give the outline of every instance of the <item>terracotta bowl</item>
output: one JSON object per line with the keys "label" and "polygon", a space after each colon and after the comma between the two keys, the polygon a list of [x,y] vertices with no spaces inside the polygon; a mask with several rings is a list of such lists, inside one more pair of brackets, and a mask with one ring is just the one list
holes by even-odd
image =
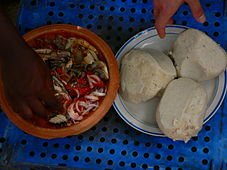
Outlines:
{"label": "terracotta bowl", "polygon": [[63,137],[72,135],[76,135],[82,133],[86,131],[96,124],[103,118],[110,108],[115,98],[119,85],[119,74],[118,65],[115,59],[112,51],[108,45],[98,36],[94,33],[84,28],[78,26],[74,26],[65,24],[57,24],[55,25],[43,26],[26,33],[23,37],[30,46],[34,45],[34,40],[41,37],[51,38],[58,34],[63,35],[82,38],[86,40],[98,50],[103,56],[108,66],[110,79],[109,78],[108,89],[107,94],[101,102],[97,110],[90,114],[86,117],[78,124],[73,125],[68,127],[57,128],[53,125],[51,127],[47,120],[45,120],[39,117],[36,117],[36,121],[31,121],[23,119],[20,115],[14,112],[7,101],[3,89],[3,83],[0,84],[0,100],[1,106],[4,111],[10,120],[19,128],[27,133],[41,138],[48,139]]}

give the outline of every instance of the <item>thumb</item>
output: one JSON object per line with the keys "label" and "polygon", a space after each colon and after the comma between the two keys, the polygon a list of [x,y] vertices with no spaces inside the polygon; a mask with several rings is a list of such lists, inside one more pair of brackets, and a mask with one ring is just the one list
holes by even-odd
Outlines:
{"label": "thumb", "polygon": [[51,76],[49,75],[46,84],[47,82],[46,87],[42,92],[40,98],[43,103],[47,109],[51,112],[53,112],[62,113],[63,111],[63,107],[62,105],[55,95],[55,91],[53,86],[53,82]]}
{"label": "thumb", "polygon": [[54,94],[53,91],[49,90],[50,91],[46,90],[46,92],[42,97],[41,95],[41,99],[43,103],[48,110],[52,112],[56,112],[60,113],[63,112],[63,108],[62,104],[58,100]]}
{"label": "thumb", "polygon": [[206,19],[204,12],[202,8],[199,0],[188,0],[185,2],[187,2],[190,7],[190,8],[192,12],[193,16],[198,22],[203,23],[207,20]]}

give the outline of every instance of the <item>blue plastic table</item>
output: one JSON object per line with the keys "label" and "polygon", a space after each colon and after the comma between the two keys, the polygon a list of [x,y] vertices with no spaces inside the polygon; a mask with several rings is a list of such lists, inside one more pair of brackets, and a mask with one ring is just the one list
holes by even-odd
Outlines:
{"label": "blue plastic table", "polygon": [[[119,117],[112,107],[103,120],[90,130],[80,135],[50,140],[46,140],[34,137],[25,133],[17,128],[9,121],[4,113],[0,113],[0,169],[14,168],[31,169],[102,169],[152,169],[181,170],[194,169],[198,170],[215,169],[227,170],[227,99],[223,104],[214,117],[204,125],[202,130],[197,137],[193,137],[188,143],[178,142],[174,142],[167,138],[155,137],[140,133],[129,126]],[[48,24],[63,23],[78,25],[89,29],[93,31],[103,38],[111,47],[115,54],[124,42],[137,33],[149,27],[153,26],[154,20],[152,13],[152,5],[151,0],[53,0],[22,0],[17,27],[20,33],[23,34],[34,28]],[[205,32],[227,50],[227,4],[222,0],[202,0],[201,2],[207,17],[207,22],[200,24],[194,20],[187,4],[183,5],[174,16],[174,20],[176,24],[197,28]]]}

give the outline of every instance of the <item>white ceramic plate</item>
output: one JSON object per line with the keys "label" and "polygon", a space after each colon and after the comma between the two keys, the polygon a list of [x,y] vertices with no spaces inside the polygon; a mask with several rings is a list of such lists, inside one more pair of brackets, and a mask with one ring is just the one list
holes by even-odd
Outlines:
{"label": "white ceramic plate", "polygon": [[[131,126],[136,129],[142,132],[150,135],[159,136],[165,136],[160,130],[156,122],[155,114],[156,108],[160,99],[158,96],[144,103],[138,104],[133,104],[124,100],[118,93],[113,105],[115,109],[122,119]],[[131,50],[136,48],[145,49],[157,49],[166,53],[169,51],[173,42],[176,38],[178,34],[189,27],[174,25],[170,25],[172,26],[167,26],[166,31],[166,39],[160,39],[156,32],[155,28],[150,28],[143,31],[139,33],[127,41],[121,48],[115,56],[118,62],[119,66],[121,66],[121,60],[125,53]],[[209,104],[205,116],[204,123],[206,123],[216,112],[220,106],[223,100],[226,93],[226,78],[227,73],[225,72],[215,79],[207,81],[201,82],[205,87],[207,91]]]}

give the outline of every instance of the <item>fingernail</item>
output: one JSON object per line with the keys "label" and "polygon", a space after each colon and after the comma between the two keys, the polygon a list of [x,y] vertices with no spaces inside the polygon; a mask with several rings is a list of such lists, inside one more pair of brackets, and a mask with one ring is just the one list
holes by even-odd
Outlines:
{"label": "fingernail", "polygon": [[165,38],[165,35],[161,35],[160,38],[163,39]]}
{"label": "fingernail", "polygon": [[206,20],[206,18],[204,14],[201,16],[200,16],[198,20],[200,23],[204,23]]}
{"label": "fingernail", "polygon": [[159,33],[159,37],[162,39],[166,38],[165,37],[165,33]]}

